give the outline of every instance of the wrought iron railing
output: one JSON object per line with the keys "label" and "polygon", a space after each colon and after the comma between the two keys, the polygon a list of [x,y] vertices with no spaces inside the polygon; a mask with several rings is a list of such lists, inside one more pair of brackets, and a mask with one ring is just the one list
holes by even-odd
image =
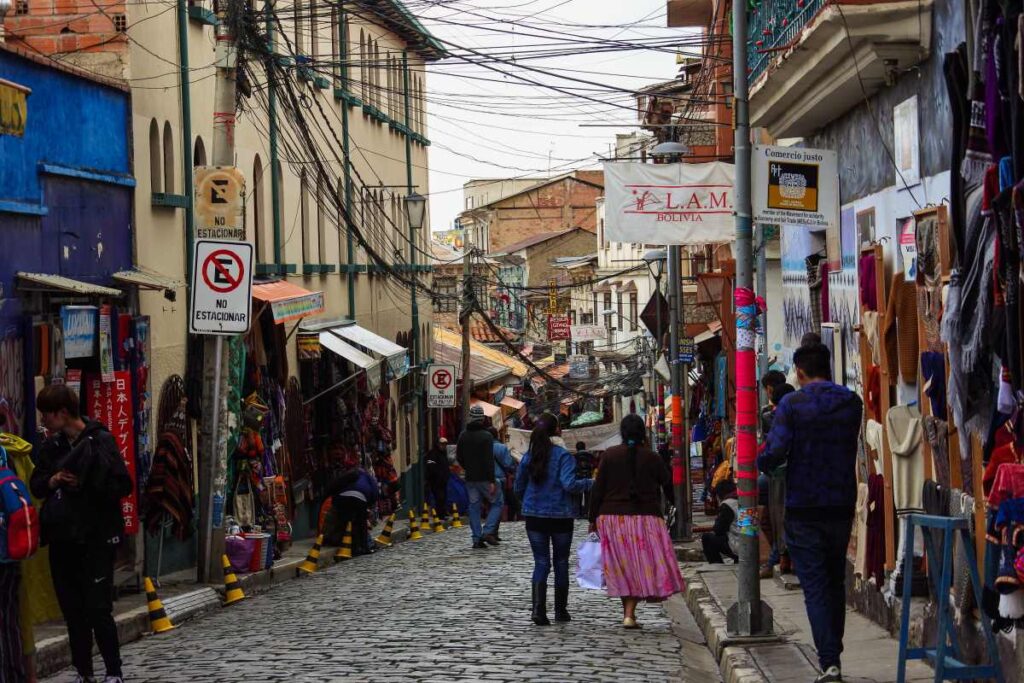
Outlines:
{"label": "wrought iron railing", "polygon": [[748,75],[751,85],[765,72],[774,55],[778,52],[795,43],[803,29],[825,6],[829,0],[750,0],[748,4]]}

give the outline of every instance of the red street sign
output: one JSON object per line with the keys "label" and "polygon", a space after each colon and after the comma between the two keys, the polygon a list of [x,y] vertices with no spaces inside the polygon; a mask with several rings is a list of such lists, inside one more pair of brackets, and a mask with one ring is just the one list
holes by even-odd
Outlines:
{"label": "red street sign", "polygon": [[562,341],[571,339],[570,323],[569,316],[565,315],[555,315],[553,314],[548,316],[548,335],[549,341]]}
{"label": "red street sign", "polygon": [[439,389],[444,389],[450,386],[452,379],[451,373],[443,369],[439,369],[432,375],[432,385]]}
{"label": "red street sign", "polygon": [[245,270],[241,258],[234,252],[227,250],[217,250],[208,255],[202,265],[202,274],[205,284],[213,291],[223,293],[234,291],[244,280]]}

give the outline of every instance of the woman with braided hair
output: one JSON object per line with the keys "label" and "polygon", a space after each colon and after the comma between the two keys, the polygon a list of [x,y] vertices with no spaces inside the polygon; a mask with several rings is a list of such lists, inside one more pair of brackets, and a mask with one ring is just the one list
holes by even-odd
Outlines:
{"label": "woman with braided hair", "polygon": [[643,419],[633,413],[625,417],[620,426],[622,444],[607,450],[602,458],[592,491],[589,517],[592,530],[599,533],[607,595],[621,598],[623,606],[623,626],[628,629],[640,628],[635,613],[638,601],[658,602],[682,591],[684,584],[672,544],[662,514],[662,492],[671,501],[673,494],[671,473],[662,459],[645,445],[647,432]]}

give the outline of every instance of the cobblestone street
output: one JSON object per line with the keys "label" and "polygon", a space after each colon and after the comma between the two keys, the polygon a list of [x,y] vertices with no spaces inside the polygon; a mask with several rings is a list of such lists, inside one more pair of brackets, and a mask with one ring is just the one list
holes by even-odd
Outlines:
{"label": "cobblestone street", "polygon": [[[233,681],[703,681],[719,680],[717,668],[679,597],[663,605],[641,605],[638,615],[645,628],[637,632],[621,629],[619,601],[573,587],[570,603],[573,622],[539,629],[529,621],[529,575],[532,564],[522,524],[508,524],[501,527],[505,544],[485,551],[471,551],[468,527],[405,543],[289,583],[160,636],[150,637],[122,648],[127,681]],[[74,676],[68,670],[51,681],[70,680]],[[578,527],[574,545],[583,535],[584,527]]]}

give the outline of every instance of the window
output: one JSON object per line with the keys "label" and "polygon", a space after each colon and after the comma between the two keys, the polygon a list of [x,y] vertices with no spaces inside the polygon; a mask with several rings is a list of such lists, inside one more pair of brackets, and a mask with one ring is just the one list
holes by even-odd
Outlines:
{"label": "window", "polygon": [[624,313],[623,306],[623,295],[621,291],[617,293],[617,313],[616,328],[624,330],[625,329],[623,313]]}
{"label": "window", "polygon": [[318,262],[323,264],[328,262],[326,250],[326,210],[328,206],[328,196],[326,190],[326,180],[321,174],[317,183],[316,201],[317,207],[317,242]]}
{"label": "window", "polygon": [[610,292],[606,292],[604,295],[604,306],[603,310],[605,321],[605,325],[608,330],[611,331],[615,329],[612,321],[612,296]]}
{"label": "window", "polygon": [[638,330],[638,294],[632,291],[629,295],[629,318],[631,331],[635,331]]}
{"label": "window", "polygon": [[155,119],[151,119],[149,135],[150,171],[151,191],[154,193],[159,193],[163,191],[163,174],[162,157],[159,128]]}
{"label": "window", "polygon": [[368,94],[369,90],[368,81],[368,63],[367,65],[368,56],[367,43],[364,31],[360,28],[360,40],[359,51],[356,57],[359,65],[359,71],[360,75],[359,84],[361,94],[363,101],[369,103]]}
{"label": "window", "polygon": [[594,320],[594,314],[588,312],[581,314],[581,324],[585,325],[589,324],[593,324]]}
{"label": "window", "polygon": [[350,58],[351,52],[350,43],[349,24],[347,14],[343,11],[341,11],[339,19],[341,27],[341,50],[338,54],[344,56],[344,61],[341,70],[341,86],[347,90],[350,86],[351,75],[349,70],[351,65]]}
{"label": "window", "polygon": [[[278,225],[283,225],[284,199],[283,195],[284,190],[282,162],[278,159],[273,161],[273,172],[277,187],[277,215],[272,218],[276,221]],[[274,254],[275,259],[281,256],[281,254]]]}
{"label": "window", "polygon": [[466,198],[466,206],[467,210],[470,209],[474,208],[474,197],[471,196]]}
{"label": "window", "polygon": [[27,0],[17,0],[15,7],[15,15],[27,15],[29,12],[29,6]]}
{"label": "window", "polygon": [[608,243],[605,239],[605,221],[603,217],[598,221],[598,239],[599,245],[603,248],[608,248]]}
{"label": "window", "polygon": [[393,119],[395,115],[395,99],[394,60],[392,56],[388,53],[386,60],[387,78],[386,107],[387,112]]}
{"label": "window", "polygon": [[577,314],[575,309],[571,309],[569,312],[569,317],[570,325],[574,325],[576,324]]}
{"label": "window", "polygon": [[600,310],[599,301],[599,295],[595,292],[593,295],[593,316],[591,320],[592,324],[596,320]]}
{"label": "window", "polygon": [[294,30],[294,49],[296,56],[303,54],[304,38],[303,13],[303,7],[302,0],[294,0],[293,8]]}
{"label": "window", "polygon": [[348,259],[347,245],[347,241],[346,237],[348,233],[349,227],[345,218],[345,189],[344,178],[339,178],[335,200],[336,204],[338,251],[338,264],[347,263]]}
{"label": "window", "polygon": [[332,66],[333,85],[336,87],[341,87],[341,60],[340,37],[339,12],[337,8],[332,6],[330,13],[330,31],[331,53],[330,59]]}
{"label": "window", "polygon": [[197,137],[194,147],[193,158],[193,166],[196,167],[207,166],[207,157],[204,143],[201,137]]}
{"label": "window", "polygon": [[270,261],[266,252],[268,242],[265,238],[265,221],[263,165],[258,154],[254,159],[253,170],[253,192],[252,196],[254,236],[255,248],[257,262],[262,263]]}
{"label": "window", "polygon": [[372,61],[373,75],[372,79],[374,88],[372,95],[374,104],[378,109],[383,105],[381,95],[382,82],[380,75],[381,60],[379,46],[377,41],[373,41],[373,48]]}
{"label": "window", "polygon": [[126,32],[127,28],[127,19],[125,14],[121,13],[116,13],[112,15],[114,30],[117,32],[122,33]]}
{"label": "window", "polygon": [[171,127],[169,122],[165,122],[163,132],[163,163],[164,191],[168,194],[174,194],[175,190],[174,144]]}
{"label": "window", "polygon": [[300,173],[300,200],[299,213],[301,236],[301,250],[302,260],[304,264],[313,263],[310,251],[311,248],[310,239],[308,183],[305,168]]}

